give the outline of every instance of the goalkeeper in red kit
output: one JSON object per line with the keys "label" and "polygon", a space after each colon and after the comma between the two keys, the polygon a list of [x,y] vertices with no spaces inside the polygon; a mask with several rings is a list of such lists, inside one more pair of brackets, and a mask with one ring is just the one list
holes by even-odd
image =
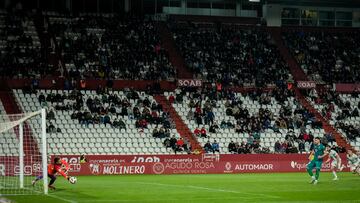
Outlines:
{"label": "goalkeeper in red kit", "polygon": [[[48,164],[48,169],[47,167],[48,172],[48,176],[50,179],[48,186],[51,189],[56,189],[54,188],[56,187],[52,186],[56,179],[56,174],[58,173],[64,177],[65,179],[69,180],[70,176],[67,175],[67,171],[69,170],[69,165],[65,162],[67,161],[62,160],[58,157],[55,157],[54,159],[54,163],[52,164]],[[44,177],[41,175],[39,176],[37,176],[35,180],[32,181],[32,184],[35,185],[37,181],[42,179]]]}

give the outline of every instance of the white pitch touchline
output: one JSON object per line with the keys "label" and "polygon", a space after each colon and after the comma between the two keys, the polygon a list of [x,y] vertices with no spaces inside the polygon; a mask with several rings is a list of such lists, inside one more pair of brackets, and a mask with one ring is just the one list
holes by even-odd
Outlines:
{"label": "white pitch touchline", "polygon": [[[190,188],[206,190],[213,191],[223,192],[230,193],[243,194],[254,195],[258,195],[271,198],[281,198],[278,196],[276,196],[259,193],[254,193],[242,192],[230,190],[220,189],[204,187],[199,186],[187,185],[180,185],[166,184],[158,183],[140,182],[133,182],[135,183],[151,185],[168,186],[173,187]],[[252,197],[242,197],[244,198],[251,199],[255,199]]]}

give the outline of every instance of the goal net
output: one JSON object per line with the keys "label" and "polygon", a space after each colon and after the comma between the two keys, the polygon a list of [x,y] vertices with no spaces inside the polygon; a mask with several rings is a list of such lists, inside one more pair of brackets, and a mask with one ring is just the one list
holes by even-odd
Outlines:
{"label": "goal net", "polygon": [[[48,189],[47,186],[47,163],[46,144],[46,119],[45,110],[21,114],[6,114],[4,109],[1,109],[0,122],[0,196],[12,195],[47,194]],[[37,176],[43,176],[43,180],[33,185],[32,182]],[[0,104],[0,109],[4,107]]]}

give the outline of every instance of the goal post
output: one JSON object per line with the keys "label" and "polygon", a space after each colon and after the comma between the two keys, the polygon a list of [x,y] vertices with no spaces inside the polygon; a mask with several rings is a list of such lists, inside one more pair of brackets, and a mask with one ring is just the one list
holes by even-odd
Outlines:
{"label": "goal post", "polygon": [[[46,112],[44,108],[38,111],[20,114],[6,114],[3,108],[1,109],[0,122],[0,196],[13,195],[46,194],[48,193],[47,174],[47,150],[46,119]],[[42,176],[42,180],[33,185],[32,182],[37,176]]]}

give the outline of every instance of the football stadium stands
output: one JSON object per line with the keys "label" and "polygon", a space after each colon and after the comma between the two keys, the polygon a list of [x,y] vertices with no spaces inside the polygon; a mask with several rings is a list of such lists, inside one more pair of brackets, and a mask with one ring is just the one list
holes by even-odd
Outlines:
{"label": "football stadium stands", "polygon": [[269,34],[260,28],[252,28],[244,27],[234,24],[197,23],[185,22],[179,22],[176,24],[170,24],[174,33],[174,39],[186,62],[188,67],[196,74],[196,77],[212,82],[220,81],[225,84],[232,84],[238,86],[249,86],[254,85],[260,87],[273,84],[278,80],[286,80],[290,78],[289,71],[285,62],[281,57],[274,42]]}
{"label": "football stadium stands", "polygon": [[[41,108],[46,108],[48,112],[47,117],[47,130],[49,134],[49,149],[51,154],[77,154],[81,153],[92,154],[170,154],[175,152],[170,148],[166,148],[163,144],[165,137],[175,136],[176,138],[180,137],[171,124],[171,120],[158,106],[151,95],[140,92],[131,91],[127,92],[121,91],[111,91],[108,93],[101,93],[89,90],[83,91],[49,90],[39,90],[38,94],[34,93],[30,94],[24,94],[22,90],[14,90],[14,93],[24,112],[34,111]],[[164,127],[164,134],[161,138],[152,136],[153,129]],[[37,128],[41,122],[35,120],[30,124]]]}
{"label": "football stadium stands", "polygon": [[[18,142],[17,137],[14,131],[12,130],[11,130],[4,132],[0,133],[0,146],[1,144],[0,151],[0,156],[10,155],[11,156],[17,156],[18,154]],[[1,123],[10,121],[6,114],[6,112],[3,105],[1,101],[0,102],[0,114],[1,112],[0,121]]]}
{"label": "football stadium stands", "polygon": [[42,63],[40,50],[41,46],[39,37],[30,14],[19,12],[8,12],[1,9],[0,16],[0,50],[1,54],[0,63],[0,75],[3,77],[8,77],[10,76],[14,78],[33,77],[40,75],[44,64]]}
{"label": "football stadium stands", "polygon": [[62,16],[58,14],[51,13],[48,17],[49,19],[50,28],[56,37],[56,42],[59,46],[65,67],[70,77],[75,78],[81,77],[86,78],[110,78],[140,80],[154,80],[159,79],[163,80],[174,79],[175,75],[175,71],[168,59],[168,53],[161,45],[159,36],[153,21],[130,16],[128,17],[121,17],[114,14],[93,14],[83,14],[77,17]]}
{"label": "football stadium stands", "polygon": [[320,112],[321,112],[324,117],[330,121],[330,124],[334,126],[340,132],[345,136],[348,141],[356,150],[360,150],[360,136],[359,129],[360,117],[359,115],[360,99],[357,94],[353,95],[354,94],[345,94],[327,93],[323,98],[323,103],[318,103],[313,97],[308,99],[312,101],[312,105]]}
{"label": "football stadium stands", "polygon": [[[299,151],[299,143],[302,152],[309,152],[309,138],[304,138],[304,134],[309,134],[313,136],[324,137],[324,131],[322,127],[310,113],[306,111],[290,92],[277,89],[272,92],[263,93],[249,92],[248,94],[234,93],[225,94],[220,96],[219,92],[206,91],[200,92],[187,92],[169,93],[165,92],[165,95],[170,95],[183,96],[182,102],[175,101],[173,105],[184,121],[194,133],[198,133],[198,140],[204,146],[209,140],[211,144],[216,140],[220,146],[220,153],[286,153]],[[238,145],[245,145],[235,150],[228,148],[231,141]],[[201,132],[202,126],[206,130],[206,136]],[[281,148],[276,148],[277,142],[282,144]],[[212,153],[212,148],[207,151]]]}
{"label": "football stadium stands", "polygon": [[360,35],[359,31],[337,32],[327,32],[322,30],[310,31],[295,30],[291,31],[283,32],[283,38],[287,45],[299,64],[311,80],[322,82],[329,84],[336,83],[357,83],[360,79],[360,73],[357,64],[359,64],[359,51]]}
{"label": "football stadium stands", "polygon": [[[169,62],[168,51],[164,48],[159,29],[166,29],[150,19],[131,16],[120,16],[113,14],[81,14],[77,16],[66,15],[55,12],[43,12],[46,29],[53,38],[60,62],[57,67],[65,81],[72,83],[62,90],[38,89],[39,85],[38,81],[30,87],[30,92],[14,88],[13,92],[23,112],[34,111],[45,106],[48,113],[47,130],[49,134],[49,148],[53,154],[148,154],[191,153],[191,145],[198,141],[207,153],[287,153],[308,152],[311,138],[315,136],[327,138],[328,134],[314,114],[302,106],[294,94],[293,87],[287,87],[287,82],[293,82],[293,78],[270,32],[262,27],[245,26],[234,23],[175,21],[169,21],[167,25],[174,39],[166,39],[167,47],[172,46],[172,51],[177,50],[181,53],[189,70],[193,72],[195,78],[201,79],[205,87],[194,90],[177,89],[163,93],[157,89],[158,94],[172,100],[172,116],[155,101],[153,95],[135,89],[117,90],[92,89],[68,90],[78,86],[79,79],[150,80],[156,81],[163,80],[173,81],[177,77],[176,68]],[[355,82],[359,80],[359,74],[355,67],[356,63],[358,37],[357,32],[342,33],[283,31],[283,38],[290,51],[311,80],[329,83],[336,82]],[[34,24],[34,14],[0,11],[1,37],[1,61],[2,75],[15,78],[44,77],[50,73],[45,69],[53,66],[40,59],[41,40]],[[360,144],[357,132],[359,116],[352,115],[341,118],[345,113],[343,107],[337,103],[330,117],[323,116],[348,139],[352,146],[358,149]],[[349,95],[339,95],[344,103],[350,102],[350,108],[346,106],[346,111],[354,112],[360,100]],[[329,105],[313,103],[319,112]],[[242,92],[242,87],[255,87],[254,90]],[[37,120],[30,124],[39,128]],[[233,86],[241,92],[230,91]],[[187,127],[174,126],[184,123]],[[350,47],[350,51],[345,51],[343,47]],[[324,68],[325,63],[332,68],[328,69]],[[181,118],[173,118],[177,113]],[[324,54],[332,57],[325,59]],[[318,53],[320,48],[325,53]]]}

